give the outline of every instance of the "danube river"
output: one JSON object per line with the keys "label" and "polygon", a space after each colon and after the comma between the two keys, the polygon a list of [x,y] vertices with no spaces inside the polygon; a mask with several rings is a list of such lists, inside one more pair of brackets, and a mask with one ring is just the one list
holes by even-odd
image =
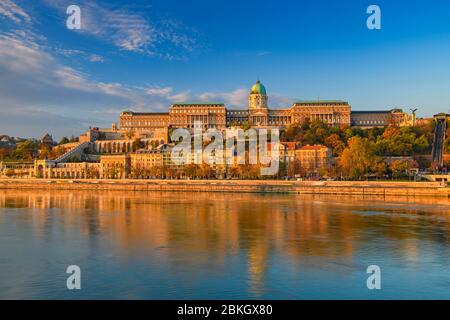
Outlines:
{"label": "danube river", "polygon": [[[201,193],[92,192],[82,191],[39,191],[1,190],[0,195],[0,299],[301,299],[450,299],[450,201],[446,199],[383,198],[319,196]],[[81,290],[68,290],[66,269],[70,264],[81,267]],[[381,270],[381,290],[368,290],[366,268],[377,264]]]}

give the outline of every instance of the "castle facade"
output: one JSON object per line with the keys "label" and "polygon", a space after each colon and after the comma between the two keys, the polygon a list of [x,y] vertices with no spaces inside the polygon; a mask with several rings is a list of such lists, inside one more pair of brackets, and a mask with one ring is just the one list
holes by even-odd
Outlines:
{"label": "castle facade", "polygon": [[193,128],[195,122],[200,121],[205,129],[211,128],[224,129],[228,127],[246,125],[253,127],[262,128],[285,127],[293,123],[302,123],[308,118],[312,120],[319,119],[331,125],[351,125],[351,107],[346,101],[300,101],[293,104],[290,108],[282,109],[269,109],[268,104],[269,100],[265,86],[258,80],[250,90],[247,108],[238,110],[229,109],[222,103],[184,103],[172,104],[167,113],[140,113],[129,111],[122,112],[120,116],[120,129],[126,131],[144,132],[168,127],[175,128]]}

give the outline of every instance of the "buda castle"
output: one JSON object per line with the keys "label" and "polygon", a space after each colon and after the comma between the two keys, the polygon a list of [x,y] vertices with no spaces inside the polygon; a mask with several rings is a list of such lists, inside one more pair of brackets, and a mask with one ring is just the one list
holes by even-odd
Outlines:
{"label": "buda castle", "polygon": [[372,111],[352,112],[351,107],[348,102],[336,100],[299,101],[292,104],[289,108],[281,109],[269,109],[268,104],[269,99],[265,86],[258,80],[251,88],[248,99],[248,108],[237,110],[229,109],[222,103],[177,103],[171,105],[168,112],[157,113],[124,111],[120,115],[120,130],[138,133],[151,132],[157,132],[169,128],[194,128],[194,122],[201,122],[204,129],[214,128],[219,129],[224,129],[229,127],[245,125],[258,128],[282,128],[294,123],[303,124],[307,118],[311,121],[320,120],[330,125],[347,126],[360,126],[365,127],[386,126],[393,122],[400,125],[408,121],[408,115],[401,110],[397,109],[386,111]]}

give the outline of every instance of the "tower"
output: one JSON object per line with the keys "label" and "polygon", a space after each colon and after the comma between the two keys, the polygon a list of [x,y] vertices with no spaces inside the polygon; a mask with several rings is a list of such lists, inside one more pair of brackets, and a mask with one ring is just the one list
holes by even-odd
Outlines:
{"label": "tower", "polygon": [[250,110],[261,109],[267,109],[268,107],[268,99],[264,85],[258,80],[252,87],[251,90],[249,97],[249,108]]}
{"label": "tower", "polygon": [[268,107],[268,99],[267,95],[266,90],[263,84],[258,80],[252,87],[250,92],[249,99],[249,123],[253,126],[266,126],[268,123],[268,116],[269,112]]}

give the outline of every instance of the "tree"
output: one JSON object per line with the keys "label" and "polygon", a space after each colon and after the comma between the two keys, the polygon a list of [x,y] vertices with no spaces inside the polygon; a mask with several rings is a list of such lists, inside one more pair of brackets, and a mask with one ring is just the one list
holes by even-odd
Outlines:
{"label": "tree", "polygon": [[51,148],[43,144],[41,144],[39,148],[39,159],[46,159],[50,158]]}
{"label": "tree", "polygon": [[2,161],[6,159],[10,155],[11,151],[9,148],[0,148],[0,161]]}
{"label": "tree", "polygon": [[301,127],[296,123],[289,125],[286,129],[281,132],[281,140],[290,142],[299,141],[302,139],[303,131]]}
{"label": "tree", "polygon": [[184,172],[187,178],[195,178],[199,176],[199,172],[200,170],[199,165],[192,163],[188,164],[187,163],[184,167]]}
{"label": "tree", "polygon": [[301,173],[301,164],[299,160],[295,159],[294,161],[288,162],[287,170],[287,174],[289,177],[293,177],[296,175]]}
{"label": "tree", "polygon": [[99,178],[100,174],[98,169],[95,167],[88,167],[86,171],[86,178],[89,179],[95,179]]}
{"label": "tree", "polygon": [[239,165],[233,165],[229,167],[228,172],[228,177],[233,178],[239,178],[241,174],[241,171]]}
{"label": "tree", "polygon": [[330,135],[324,140],[326,146],[327,146],[332,149],[333,153],[333,155],[337,156],[341,154],[345,147],[345,146],[344,142],[340,139],[339,135],[335,133],[334,133]]}
{"label": "tree", "polygon": [[63,137],[58,144],[60,145],[64,144],[69,143],[69,139],[67,137]]}
{"label": "tree", "polygon": [[164,171],[162,166],[153,166],[148,169],[148,175],[155,178],[162,178],[163,174],[163,170]]}
{"label": "tree", "polygon": [[136,166],[132,168],[131,173],[131,177],[137,179],[143,178],[146,170],[140,166]]}
{"label": "tree", "polygon": [[362,138],[358,136],[354,136],[348,140],[348,147],[344,149],[338,160],[338,162],[344,176],[355,180],[359,180],[365,177],[370,173],[376,172],[378,163],[382,161],[379,157],[375,156],[370,141],[366,138]]}
{"label": "tree", "polygon": [[152,149],[156,149],[159,145],[159,141],[155,140],[153,140],[150,142],[150,146],[151,144]]}
{"label": "tree", "polygon": [[380,178],[384,178],[386,177],[387,167],[386,163],[383,161],[378,161],[375,165],[375,167],[373,171],[376,176],[376,177]]}
{"label": "tree", "polygon": [[134,138],[135,135],[133,131],[129,130],[131,131],[127,131],[125,134],[125,137],[130,140]]}
{"label": "tree", "polygon": [[5,172],[5,176],[10,177],[14,176],[15,175],[15,171],[12,169],[7,169]]}
{"label": "tree", "polygon": [[389,167],[391,171],[394,178],[398,178],[406,176],[408,168],[408,162],[404,160],[394,160],[390,165]]}
{"label": "tree", "polygon": [[107,169],[106,173],[106,177],[109,179],[119,179],[122,177],[124,170],[124,166],[121,164],[115,164],[113,165]]}
{"label": "tree", "polygon": [[132,144],[133,146],[132,145],[133,150],[137,150],[143,148],[144,148],[144,143],[140,138],[136,138],[136,140],[135,138]]}
{"label": "tree", "polygon": [[79,157],[78,157],[74,155],[70,156],[66,161],[67,162],[73,163],[78,162],[80,161]]}
{"label": "tree", "polygon": [[286,162],[284,161],[280,161],[279,164],[277,176],[280,177],[286,177],[284,176],[288,175],[288,166]]}
{"label": "tree", "polygon": [[199,172],[201,177],[207,179],[211,178],[213,172],[211,166],[205,163],[203,163],[200,165]]}
{"label": "tree", "polygon": [[20,142],[16,147],[11,156],[13,159],[20,160],[32,160],[37,156],[38,152],[39,144],[37,141],[33,140],[25,140],[27,141]]}
{"label": "tree", "polygon": [[53,147],[48,154],[48,158],[51,159],[55,159],[59,157],[64,154],[65,154],[66,151],[65,148],[61,147]]}

